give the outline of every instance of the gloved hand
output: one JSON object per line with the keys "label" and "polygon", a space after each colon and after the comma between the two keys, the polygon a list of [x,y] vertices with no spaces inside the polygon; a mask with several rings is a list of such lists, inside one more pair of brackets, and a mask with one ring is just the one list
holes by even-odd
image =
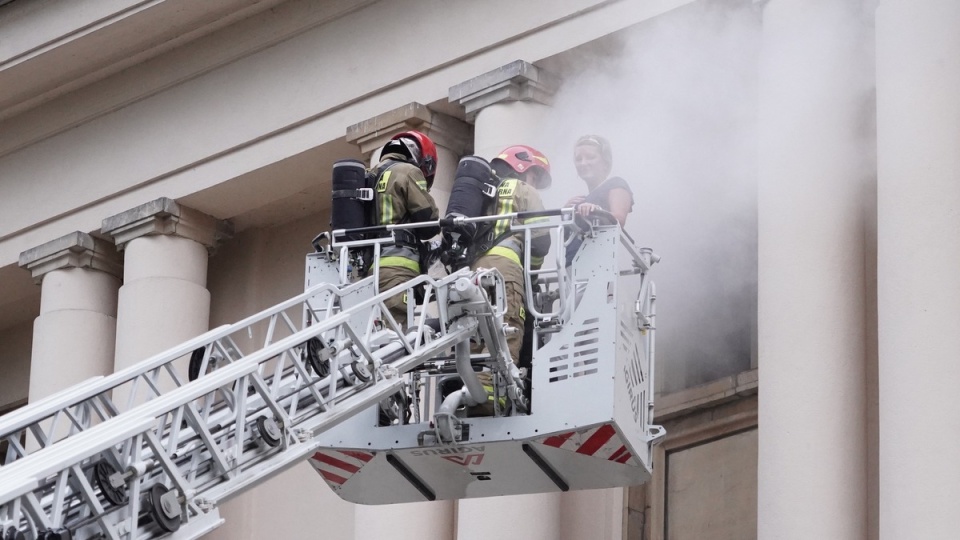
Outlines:
{"label": "gloved hand", "polygon": [[439,259],[440,259],[444,251],[443,245],[444,241],[442,237],[434,237],[434,238],[420,243],[420,247],[421,269],[425,272]]}
{"label": "gloved hand", "polygon": [[427,245],[427,250],[432,253],[440,252],[444,249],[444,245],[448,245],[447,242],[446,235],[442,235],[444,236],[434,238],[424,243]]}

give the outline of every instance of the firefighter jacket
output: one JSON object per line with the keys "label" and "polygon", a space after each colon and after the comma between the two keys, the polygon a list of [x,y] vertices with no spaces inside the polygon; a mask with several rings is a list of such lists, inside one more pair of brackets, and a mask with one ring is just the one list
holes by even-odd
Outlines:
{"label": "firefighter jacket", "polygon": [[[513,178],[507,178],[502,181],[498,189],[495,211],[497,215],[517,212],[540,211],[544,210],[541,198],[537,190],[523,181]],[[510,233],[511,219],[502,219],[495,222],[491,230],[486,236],[481,245],[481,255],[495,255],[507,258],[522,268],[524,239],[521,232]],[[550,237],[548,229],[532,230],[530,256],[532,269],[539,269],[550,247]],[[545,221],[547,217],[532,217],[516,221],[523,224]]]}
{"label": "firefighter jacket", "polygon": [[[378,223],[382,225],[398,224],[437,220],[439,215],[438,208],[428,191],[426,179],[419,168],[405,160],[402,155],[392,153],[382,157],[378,169],[382,171],[379,176],[375,188],[375,200]],[[409,231],[395,231],[396,244],[382,249],[380,267],[402,267],[420,273],[419,240],[428,239],[439,232],[436,227],[413,229]]]}

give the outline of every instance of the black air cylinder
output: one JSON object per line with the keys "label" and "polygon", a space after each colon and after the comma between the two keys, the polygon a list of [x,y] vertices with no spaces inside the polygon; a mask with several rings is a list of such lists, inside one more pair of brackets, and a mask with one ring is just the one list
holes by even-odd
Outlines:
{"label": "black air cylinder", "polygon": [[[490,164],[485,159],[475,156],[466,156],[460,160],[456,172],[455,179],[447,207],[446,218],[457,217],[477,217],[486,215],[492,202],[495,198],[496,190],[499,180],[493,173]],[[465,224],[449,232],[461,237],[465,235],[470,241],[476,229],[476,224]]]}
{"label": "black air cylinder", "polygon": [[[360,197],[372,195],[372,186],[367,186],[366,170],[363,163],[357,160],[345,159],[334,163],[332,171],[332,194],[331,229],[351,229],[374,225],[370,222],[372,214],[371,209],[374,204],[373,200],[365,201]],[[350,241],[362,239],[362,234],[345,235],[344,239]],[[366,189],[370,191],[360,191]]]}

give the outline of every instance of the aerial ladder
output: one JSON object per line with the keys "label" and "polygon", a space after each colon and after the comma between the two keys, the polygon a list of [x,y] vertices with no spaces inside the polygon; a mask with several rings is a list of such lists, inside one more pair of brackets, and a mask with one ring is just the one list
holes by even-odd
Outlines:
{"label": "aerial ladder", "polygon": [[[318,236],[305,264],[305,292],[232,325],[224,325],[107,377],[96,377],[0,417],[0,440],[9,446],[0,470],[0,540],[197,538],[222,524],[220,504],[306,459],[340,498],[367,505],[636,485],[648,480],[652,471],[651,448],[666,432],[653,423],[653,371],[656,292],[648,273],[659,257],[635,244],[608,216],[575,221],[572,209],[540,212],[550,219],[513,227],[529,248],[532,232],[545,227],[558,243],[583,241],[571,262],[557,248],[552,265],[532,270],[528,254],[524,262],[529,315],[535,319],[531,365],[520,370],[510,358],[506,343],[504,280],[496,270],[464,268],[444,276],[425,275],[385,292],[377,289],[379,251],[393,231],[425,224],[381,226],[384,238],[351,241],[344,230]],[[478,369],[494,373],[494,416],[469,417],[470,406],[486,402],[489,396],[477,379]],[[408,303],[408,325],[401,327],[383,304],[391,296],[416,293],[422,300]],[[372,254],[370,276],[359,277],[357,253]],[[461,221],[524,217],[514,214]]]}

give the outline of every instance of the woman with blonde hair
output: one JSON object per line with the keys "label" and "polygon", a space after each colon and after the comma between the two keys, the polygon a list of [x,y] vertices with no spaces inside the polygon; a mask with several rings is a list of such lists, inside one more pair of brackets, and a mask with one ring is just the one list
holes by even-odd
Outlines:
{"label": "woman with blonde hair", "polygon": [[568,201],[566,206],[575,206],[578,214],[585,217],[597,209],[605,210],[614,216],[623,228],[627,216],[633,209],[633,194],[625,180],[616,176],[610,176],[612,168],[612,151],[609,143],[605,138],[595,135],[584,135],[578,139],[574,147],[574,158],[578,175],[587,185],[589,192],[585,195],[575,196]]}
{"label": "woman with blonde hair", "polygon": [[[596,210],[603,210],[611,214],[623,229],[628,214],[633,210],[633,195],[627,182],[622,178],[610,175],[612,168],[612,153],[609,142],[605,138],[595,135],[584,135],[578,139],[574,147],[574,158],[578,175],[587,185],[589,192],[585,195],[578,195],[568,200],[565,206],[575,206],[577,216],[587,217]],[[578,237],[567,243],[565,251],[566,265],[571,264],[582,243],[582,238]]]}

